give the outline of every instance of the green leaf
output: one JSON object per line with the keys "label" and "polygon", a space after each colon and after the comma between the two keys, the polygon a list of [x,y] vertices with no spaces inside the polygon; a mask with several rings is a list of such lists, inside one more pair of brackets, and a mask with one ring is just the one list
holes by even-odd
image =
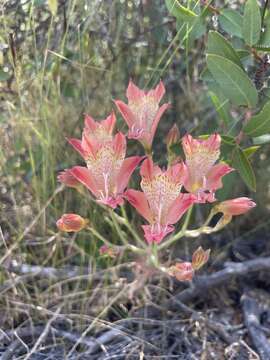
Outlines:
{"label": "green leaf", "polygon": [[3,81],[7,81],[11,76],[12,75],[8,72],[6,72],[0,68],[0,82]]}
{"label": "green leaf", "polygon": [[226,135],[221,135],[221,138],[222,140],[226,145],[233,146],[233,147],[236,146],[236,141],[234,137]]}
{"label": "green leaf", "polygon": [[263,135],[258,137],[253,138],[253,141],[254,145],[261,145],[265,144],[270,143],[270,134],[265,134],[267,135]]}
{"label": "green leaf", "polygon": [[[268,13],[264,18],[263,28],[261,32],[259,43],[255,46],[256,48],[262,51],[270,51],[270,16],[269,11]],[[265,50],[266,49],[268,50]]]}
{"label": "green leaf", "polygon": [[58,7],[58,0],[48,0],[48,6],[53,16],[56,16]]}
{"label": "green leaf", "polygon": [[259,146],[251,146],[243,150],[244,153],[247,158],[249,158],[261,147]]}
{"label": "green leaf", "polygon": [[270,101],[268,101],[260,112],[256,115],[250,118],[247,124],[244,126],[243,131],[248,135],[252,137],[258,137],[265,134],[270,133]]}
{"label": "green leaf", "polygon": [[225,31],[229,34],[233,36],[236,36],[242,38],[242,29],[243,17],[235,10],[229,9],[225,9],[223,10],[222,10],[220,15],[219,17],[219,21],[222,28]]}
{"label": "green leaf", "polygon": [[187,22],[192,21],[197,17],[197,14],[191,10],[181,5],[178,0],[165,0],[166,5],[168,10],[170,14],[176,17],[177,19],[181,19]]}
{"label": "green leaf", "polygon": [[239,147],[234,150],[233,155],[233,167],[235,167],[238,171],[241,177],[246,184],[252,191],[256,191],[256,179],[251,165],[249,160],[243,150]]}
{"label": "green leaf", "polygon": [[209,94],[211,98],[213,104],[216,110],[220,117],[227,127],[230,125],[231,121],[230,115],[229,115],[227,106],[229,101],[226,99],[222,102],[217,95],[213,92],[209,91]]}
{"label": "green leaf", "polygon": [[237,65],[231,61],[225,58],[218,55],[210,54],[207,57],[207,64],[210,71],[217,82],[220,85],[225,96],[229,98],[233,104],[238,105],[245,105],[249,107],[255,107],[258,100],[258,96],[257,91],[255,87],[245,72]]}
{"label": "green leaf", "polygon": [[207,53],[212,54],[219,55],[232,61],[237,65],[242,68],[242,64],[238,55],[234,49],[231,45],[222,35],[215,31],[210,31],[208,36],[207,49]]}
{"label": "green leaf", "polygon": [[245,42],[250,46],[254,45],[255,44],[259,41],[260,37],[261,29],[261,17],[259,5],[258,6],[257,0],[247,0],[245,4],[244,13],[243,23],[243,27],[242,31]]}

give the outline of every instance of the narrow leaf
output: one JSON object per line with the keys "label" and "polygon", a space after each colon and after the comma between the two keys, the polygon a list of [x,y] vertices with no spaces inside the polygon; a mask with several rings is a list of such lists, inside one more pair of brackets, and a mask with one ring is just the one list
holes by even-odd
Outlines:
{"label": "narrow leaf", "polygon": [[261,27],[261,17],[259,5],[258,6],[257,0],[247,0],[245,4],[244,12],[243,25],[243,36],[246,43],[250,46],[254,45],[255,44],[259,41],[260,37]]}
{"label": "narrow leaf", "polygon": [[221,11],[221,15],[219,17],[220,24],[223,30],[227,32],[229,34],[233,36],[238,36],[236,37],[242,38],[242,29],[243,17],[235,10],[229,9],[225,9]]}
{"label": "narrow leaf", "polygon": [[167,8],[171,15],[175,16],[175,17],[183,20],[189,22],[189,21],[193,21],[197,16],[197,14],[191,10],[181,5],[178,0],[165,0],[165,1]]}
{"label": "narrow leaf", "polygon": [[256,115],[250,118],[248,122],[243,129],[244,132],[248,135],[252,137],[257,137],[270,133],[270,101],[268,101],[260,112]]}
{"label": "narrow leaf", "polygon": [[233,155],[233,167],[235,167],[238,171],[241,177],[246,184],[252,191],[256,191],[256,180],[255,175],[249,160],[242,149],[239,147],[234,150]]}
{"label": "narrow leaf", "polygon": [[239,57],[237,53],[232,46],[222,35],[215,31],[210,31],[208,36],[207,49],[207,53],[212,54],[219,55],[232,61],[237,65],[242,68],[242,64]]}
{"label": "narrow leaf", "polygon": [[208,68],[219,85],[220,85],[225,96],[229,98],[233,104],[238,105],[245,105],[249,107],[255,107],[258,99],[257,91],[255,87],[251,81],[246,73],[237,65],[232,61],[218,55],[210,54],[207,57],[207,62]]}
{"label": "narrow leaf", "polygon": [[247,158],[249,158],[261,147],[259,146],[251,146],[247,148],[243,150],[243,151]]}

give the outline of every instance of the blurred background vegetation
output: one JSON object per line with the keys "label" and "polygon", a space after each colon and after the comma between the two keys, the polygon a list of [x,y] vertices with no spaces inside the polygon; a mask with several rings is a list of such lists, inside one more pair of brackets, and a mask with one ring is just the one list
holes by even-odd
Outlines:
{"label": "blurred background vegetation", "polygon": [[[80,137],[83,124],[83,114],[88,113],[97,119],[104,119],[114,107],[113,99],[125,99],[125,91],[130,78],[142,88],[151,88],[162,78],[166,88],[166,98],[172,105],[161,120],[154,145],[155,160],[162,164],[166,162],[164,140],[168,130],[176,122],[183,136],[189,130],[195,135],[223,130],[223,124],[213,105],[207,87],[199,77],[205,66],[206,29],[217,29],[216,18],[209,14],[199,33],[183,41],[183,35],[174,17],[170,16],[164,0],[130,0],[11,0],[2,2],[0,6],[0,135],[1,149],[0,157],[1,171],[0,198],[1,234],[0,256],[2,264],[15,257],[18,261],[47,266],[88,263],[94,270],[100,242],[85,232],[72,236],[58,235],[54,222],[65,212],[76,212],[89,218],[92,224],[106,235],[117,239],[103,213],[87,196],[83,197],[71,189],[60,190],[55,177],[60,170],[82,163],[79,157],[66,142],[65,137]],[[225,189],[218,195],[220,199],[248,195],[258,203],[257,208],[246,216],[237,218],[221,235],[217,235],[214,242],[206,237],[202,239],[220,255],[223,248],[233,248],[234,240],[263,233],[268,240],[270,197],[270,168],[269,145],[257,150],[252,159],[257,179],[257,193],[249,191],[237,173],[228,176],[225,182]],[[242,7],[241,1],[215,1],[216,6]],[[141,149],[130,140],[130,153],[141,153]],[[121,115],[117,113],[119,129],[126,131]],[[251,257],[255,256],[257,250],[252,242]],[[243,260],[238,248],[235,255],[238,260]],[[237,109],[231,108],[231,115],[237,117]],[[195,213],[196,219],[201,222],[203,215]],[[264,251],[269,251],[269,245],[264,241]],[[267,77],[264,82],[268,88]],[[0,276],[5,279],[5,272]]]}

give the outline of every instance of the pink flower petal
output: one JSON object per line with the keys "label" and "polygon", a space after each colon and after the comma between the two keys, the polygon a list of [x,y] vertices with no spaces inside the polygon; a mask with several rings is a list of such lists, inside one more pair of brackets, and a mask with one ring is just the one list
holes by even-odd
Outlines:
{"label": "pink flower petal", "polygon": [[76,166],[71,169],[70,168],[70,173],[79,181],[85,186],[97,197],[101,196],[100,195],[100,194],[97,187],[95,179],[90,170],[85,167],[80,166]]}
{"label": "pink flower petal", "polygon": [[152,215],[148,202],[144,193],[143,192],[131,189],[128,189],[125,193],[124,195],[127,200],[139,213],[142,216],[149,222],[151,223],[152,221]]}
{"label": "pink flower petal", "polygon": [[116,123],[116,117],[114,111],[112,111],[110,115],[104,120],[102,120],[100,124],[106,129],[109,134],[112,134],[113,131]]}
{"label": "pink flower petal", "polygon": [[126,188],[129,181],[131,175],[142,159],[142,157],[140,156],[135,156],[127,158],[123,161],[121,168],[117,177],[117,192],[122,193],[125,189]]}
{"label": "pink flower petal", "polygon": [[72,138],[69,139],[69,137],[67,140],[73,147],[84,159],[86,154],[82,146],[82,142],[78,139]]}
{"label": "pink flower petal", "polygon": [[123,102],[119,100],[116,100],[114,101],[117,107],[127,124],[130,129],[133,126],[136,121],[136,119],[132,111],[131,110],[128,106],[128,105]]}
{"label": "pink flower petal", "polygon": [[188,209],[196,200],[196,197],[192,194],[183,194],[181,193],[174,201],[170,207],[169,212],[168,210],[167,218],[168,224],[174,224],[180,220],[180,219],[183,215]]}
{"label": "pink flower petal", "polygon": [[97,127],[97,123],[90,115],[86,114],[85,113],[85,118],[84,120],[85,124],[85,128],[90,131],[93,132],[95,131]]}
{"label": "pink flower petal", "polygon": [[118,158],[122,156],[125,156],[126,150],[126,138],[124,134],[120,132],[118,132],[115,136],[113,141],[113,145],[116,157]]}
{"label": "pink flower petal", "polygon": [[129,83],[126,93],[126,97],[127,97],[129,102],[136,101],[140,99],[144,96],[145,96],[145,92],[137,87],[133,82],[134,81],[130,80]]}
{"label": "pink flower petal", "polygon": [[229,166],[228,165],[223,163],[219,163],[219,164],[213,166],[207,175],[207,182],[206,186],[209,190],[213,190],[214,191],[222,187],[223,186],[222,181],[221,182],[222,177],[231,172],[235,170]]}
{"label": "pink flower petal", "polygon": [[148,244],[156,243],[159,244],[167,235],[173,231],[174,231],[174,227],[170,225],[163,226],[158,224],[154,224],[156,225],[142,225],[142,227],[144,231],[144,236]]}
{"label": "pink flower petal", "polygon": [[152,124],[150,134],[144,137],[146,141],[148,146],[151,147],[152,145],[153,139],[155,135],[159,122],[161,118],[161,117],[166,110],[170,107],[170,105],[169,103],[165,103],[159,108],[156,114]]}

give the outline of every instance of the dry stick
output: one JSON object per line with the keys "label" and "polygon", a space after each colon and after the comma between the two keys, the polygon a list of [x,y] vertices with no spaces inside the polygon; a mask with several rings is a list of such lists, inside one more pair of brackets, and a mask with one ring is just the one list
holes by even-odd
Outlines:
{"label": "dry stick", "polygon": [[248,330],[248,332],[252,341],[260,356],[261,360],[270,360],[270,344],[262,328],[261,328],[259,319],[260,315],[260,310],[256,300],[252,298],[248,295],[247,291],[245,291],[241,298],[242,309],[244,316],[245,324]]}
{"label": "dry stick", "polygon": [[45,327],[43,332],[41,334],[37,340],[35,344],[31,350],[26,356],[24,359],[24,360],[28,360],[35,352],[38,348],[42,342],[46,337],[50,329],[51,325],[55,320],[59,314],[62,306],[59,306],[53,316],[47,323]]}
{"label": "dry stick", "polygon": [[187,302],[199,296],[206,295],[209,289],[219,286],[224,283],[230,280],[234,276],[240,276],[245,275],[251,272],[255,272],[263,270],[270,270],[270,257],[263,257],[253,260],[251,260],[240,263],[229,262],[225,264],[225,269],[219,271],[215,273],[208,276],[200,276],[196,278],[190,288],[180,292],[175,297],[170,299],[167,304],[170,309],[175,309],[177,306],[177,301],[183,302]]}

